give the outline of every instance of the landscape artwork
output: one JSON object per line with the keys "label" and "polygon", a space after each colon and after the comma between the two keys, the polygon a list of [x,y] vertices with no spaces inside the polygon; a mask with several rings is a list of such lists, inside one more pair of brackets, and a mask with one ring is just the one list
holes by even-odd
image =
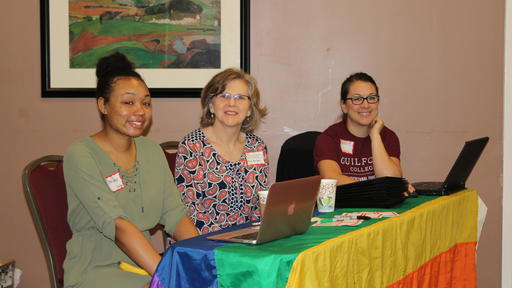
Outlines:
{"label": "landscape artwork", "polygon": [[93,1],[69,0],[69,69],[94,68],[99,58],[117,52],[123,53],[135,64],[136,68],[181,69],[208,69],[221,67],[221,0],[97,0]]}

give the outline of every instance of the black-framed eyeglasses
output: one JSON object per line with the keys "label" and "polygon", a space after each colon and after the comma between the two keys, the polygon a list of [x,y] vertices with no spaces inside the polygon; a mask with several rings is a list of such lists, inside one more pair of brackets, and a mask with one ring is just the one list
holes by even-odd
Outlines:
{"label": "black-framed eyeglasses", "polygon": [[379,102],[380,95],[370,95],[366,97],[348,97],[345,99],[350,100],[351,100],[354,105],[361,105],[365,100],[370,104],[374,104]]}
{"label": "black-framed eyeglasses", "polygon": [[250,100],[250,98],[248,95],[238,94],[233,94],[225,92],[217,95],[215,96],[217,97],[223,101],[227,101],[234,98],[235,102],[244,102]]}

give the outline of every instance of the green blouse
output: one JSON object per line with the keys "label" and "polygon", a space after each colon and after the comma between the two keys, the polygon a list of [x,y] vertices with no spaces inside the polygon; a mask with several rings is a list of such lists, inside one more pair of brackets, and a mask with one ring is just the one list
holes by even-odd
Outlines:
{"label": "green blouse", "polygon": [[[68,204],[68,222],[73,234],[72,239],[67,242],[67,253],[64,265],[64,274],[65,287],[93,287],[89,283],[104,283],[106,287],[115,287],[114,279],[97,279],[102,277],[111,278],[118,273],[117,262],[123,261],[136,265],[115,243],[115,219],[120,217],[128,220],[137,226],[149,240],[149,230],[159,223],[163,225],[168,233],[172,234],[176,226],[186,212],[172,178],[166,159],[160,146],[148,138],[142,137],[135,138],[137,150],[137,159],[135,167],[124,171],[89,137],[77,141],[66,152],[64,158],[64,173],[67,190]],[[104,273],[103,268],[111,269],[114,274]],[[149,277],[145,276],[141,283],[149,281]],[[140,283],[134,283],[134,287],[140,287]]]}

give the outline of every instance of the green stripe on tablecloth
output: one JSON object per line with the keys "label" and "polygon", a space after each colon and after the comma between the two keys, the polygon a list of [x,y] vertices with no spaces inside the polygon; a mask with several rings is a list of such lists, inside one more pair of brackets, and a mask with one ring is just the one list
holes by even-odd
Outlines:
{"label": "green stripe on tablecloth", "polygon": [[[285,287],[287,282],[289,273],[294,261],[298,254],[305,250],[330,239],[373,224],[386,219],[386,217],[381,219],[367,220],[355,227],[348,226],[326,227],[311,227],[306,233],[258,245],[242,244],[235,243],[226,245],[215,249],[215,260],[217,269],[218,283],[218,287]],[[345,212],[366,211],[394,211],[400,214],[424,203],[437,198],[429,196],[420,196],[418,197],[409,199],[391,209],[373,208],[349,208],[339,209],[332,213],[321,214],[327,218],[335,214],[340,214]]]}

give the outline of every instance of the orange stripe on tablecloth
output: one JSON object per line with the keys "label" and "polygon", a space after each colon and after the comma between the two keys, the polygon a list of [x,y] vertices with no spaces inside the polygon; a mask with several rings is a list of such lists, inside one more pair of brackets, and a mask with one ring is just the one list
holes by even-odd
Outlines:
{"label": "orange stripe on tablecloth", "polygon": [[477,287],[476,272],[476,242],[465,242],[463,243],[458,243],[448,250],[438,255],[422,265],[414,271],[408,274],[402,279],[388,286],[388,288],[417,287],[423,287],[427,288],[434,287],[462,287],[466,288]]}

